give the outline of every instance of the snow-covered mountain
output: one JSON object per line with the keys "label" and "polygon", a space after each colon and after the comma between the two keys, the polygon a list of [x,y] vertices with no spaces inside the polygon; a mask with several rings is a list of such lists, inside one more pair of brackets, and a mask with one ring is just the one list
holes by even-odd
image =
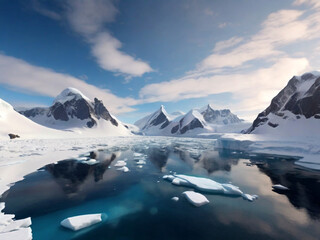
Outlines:
{"label": "snow-covered mountain", "polygon": [[47,138],[52,138],[66,136],[71,135],[68,132],[60,131],[52,129],[39,125],[22,115],[15,111],[12,106],[8,103],[1,99],[0,100],[0,138],[9,139],[8,134],[13,134],[18,135],[22,138],[40,138],[38,137]]}
{"label": "snow-covered mountain", "polygon": [[240,119],[228,109],[218,110],[214,110],[212,106],[209,104],[208,104],[205,110],[201,111],[201,115],[202,114],[205,121],[212,124],[223,124],[227,125],[228,124],[241,123],[243,120]]}
{"label": "snow-covered mountain", "polygon": [[295,76],[289,80],[287,86],[283,89],[272,99],[271,103],[264,111],[259,114],[251,126],[245,133],[265,133],[276,134],[299,135],[315,134],[320,133],[320,72],[309,72],[311,73],[306,73],[301,76]]}
{"label": "snow-covered mountain", "polygon": [[168,115],[163,105],[155,112],[137,121],[135,125],[140,128],[141,132],[146,135],[162,135],[166,136],[171,135],[178,135],[193,136],[204,133],[231,132],[238,132],[249,127],[249,124],[244,122],[235,115],[228,109],[222,110],[215,110],[209,105],[201,109],[192,109],[186,114],[178,111]]}
{"label": "snow-covered mountain", "polygon": [[78,90],[73,88],[67,88],[60,93],[55,99],[51,107],[43,108],[33,108],[28,110],[20,111],[19,112],[33,121],[39,124],[50,128],[80,132],[87,129],[91,129],[91,133],[96,133],[99,135],[128,135],[130,132],[121,122],[111,115],[102,102],[95,97],[93,102]]}

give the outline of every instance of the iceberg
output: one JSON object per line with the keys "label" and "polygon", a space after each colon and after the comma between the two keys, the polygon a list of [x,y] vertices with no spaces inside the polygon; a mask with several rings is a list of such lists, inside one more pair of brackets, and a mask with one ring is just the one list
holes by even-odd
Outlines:
{"label": "iceberg", "polygon": [[165,175],[164,174],[163,179],[168,181],[175,185],[183,186],[192,188],[196,189],[201,192],[228,195],[240,197],[242,196],[245,200],[253,201],[253,200],[257,199],[257,195],[253,195],[245,194],[241,191],[239,187],[236,186],[229,183],[227,184],[222,184],[208,178],[192,176],[178,174],[176,175]]}
{"label": "iceberg", "polygon": [[175,202],[179,201],[179,197],[172,197],[171,200]]}
{"label": "iceberg", "polygon": [[3,240],[32,240],[32,232],[31,228],[22,228],[15,231],[6,232],[4,233],[0,233],[0,239]]}
{"label": "iceberg", "polygon": [[89,214],[85,215],[81,215],[67,218],[62,221],[61,222],[61,226],[72,230],[75,231],[85,228],[100,222],[102,221],[101,214]]}
{"label": "iceberg", "polygon": [[126,172],[130,171],[128,167],[124,166],[120,168],[118,168],[115,170]]}
{"label": "iceberg", "polygon": [[203,195],[199,193],[197,193],[193,191],[187,191],[183,192],[183,194],[190,203],[197,207],[199,207],[209,203],[209,200]]}

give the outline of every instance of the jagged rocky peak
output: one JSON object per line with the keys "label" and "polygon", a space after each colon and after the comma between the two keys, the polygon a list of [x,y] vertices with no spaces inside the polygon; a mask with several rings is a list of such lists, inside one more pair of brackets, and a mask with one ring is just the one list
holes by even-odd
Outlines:
{"label": "jagged rocky peak", "polygon": [[135,122],[135,125],[139,127],[141,130],[145,130],[149,128],[157,126],[158,128],[159,126],[161,130],[162,129],[169,125],[170,121],[170,119],[169,115],[166,111],[163,105],[161,105],[159,109],[155,112]]}
{"label": "jagged rocky peak", "polygon": [[214,108],[209,104],[208,104],[205,110],[201,111],[201,113],[203,116],[205,121],[209,123],[222,124],[228,124],[239,123],[243,121],[243,120],[240,119],[228,109],[218,110],[214,110]]}
{"label": "jagged rocky peak", "polygon": [[77,89],[68,87],[64,90],[57,96],[53,102],[53,105],[48,108],[35,108],[23,111],[20,111],[20,113],[40,124],[49,119],[53,121],[60,121],[67,122],[70,120],[86,120],[86,126],[91,128],[97,124],[97,119],[101,118],[105,120],[110,121],[114,126],[118,126],[117,120],[113,118],[109,112],[105,107],[102,102],[102,101],[95,98],[93,102]]}
{"label": "jagged rocky peak", "polygon": [[302,116],[308,119],[312,117],[316,118],[320,118],[320,72],[309,72],[299,76],[295,76],[291,78],[285,88],[284,88],[272,99],[271,103],[264,111],[259,114],[255,120],[252,125],[246,132],[249,133],[253,132],[256,128],[262,125],[267,124],[272,128],[276,128],[279,124],[274,119],[275,117],[285,119],[292,118],[292,114],[295,119],[300,119]]}
{"label": "jagged rocky peak", "polygon": [[205,120],[204,120],[202,115],[196,110],[192,109],[182,118],[180,120],[176,126],[172,127],[171,132],[173,134],[178,133],[183,134],[190,130],[197,128],[204,128],[206,124],[205,125]]}

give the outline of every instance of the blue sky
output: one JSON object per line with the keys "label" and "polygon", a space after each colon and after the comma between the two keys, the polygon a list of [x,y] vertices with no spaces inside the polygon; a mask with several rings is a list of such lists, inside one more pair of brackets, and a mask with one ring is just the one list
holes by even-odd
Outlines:
{"label": "blue sky", "polygon": [[164,0],[160,1],[138,0],[113,0],[21,1],[2,0],[0,6],[0,97],[15,106],[48,106],[63,89],[70,86],[77,88],[90,98],[97,97],[103,100],[107,108],[122,121],[131,123],[158,108],[163,103],[169,113],[178,110],[186,111],[210,103],[218,109],[229,108],[241,117],[252,120],[257,113],[267,107],[273,96],[283,88],[291,77],[307,71],[319,69],[320,37],[320,5],[318,0],[259,0],[216,0]]}

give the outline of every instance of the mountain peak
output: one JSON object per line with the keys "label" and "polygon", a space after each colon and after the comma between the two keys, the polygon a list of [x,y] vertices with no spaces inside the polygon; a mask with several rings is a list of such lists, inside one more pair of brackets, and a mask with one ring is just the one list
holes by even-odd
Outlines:
{"label": "mountain peak", "polygon": [[82,98],[86,100],[88,102],[90,102],[90,99],[83,94],[82,92],[77,89],[72,87],[67,87],[69,88],[64,89],[55,99],[53,103],[57,103],[58,102],[62,103],[62,104],[75,98],[79,99]]}

